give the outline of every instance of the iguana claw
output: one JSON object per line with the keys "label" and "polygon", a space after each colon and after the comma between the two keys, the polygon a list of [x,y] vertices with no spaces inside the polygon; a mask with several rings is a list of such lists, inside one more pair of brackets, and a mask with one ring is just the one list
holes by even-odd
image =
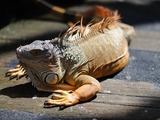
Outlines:
{"label": "iguana claw", "polygon": [[7,71],[5,76],[8,77],[10,77],[10,80],[14,78],[18,79],[17,80],[26,75],[26,71],[25,70],[21,65],[17,65],[14,69],[11,69]]}
{"label": "iguana claw", "polygon": [[[75,104],[79,102],[79,97],[76,95],[78,94],[76,94],[72,91],[57,90],[53,92],[58,93],[60,93],[60,95],[53,95],[51,98],[53,99],[50,99],[46,101],[45,101],[44,105],[45,107],[53,105],[58,106],[70,106]],[[56,100],[52,100],[55,98],[56,98]]]}

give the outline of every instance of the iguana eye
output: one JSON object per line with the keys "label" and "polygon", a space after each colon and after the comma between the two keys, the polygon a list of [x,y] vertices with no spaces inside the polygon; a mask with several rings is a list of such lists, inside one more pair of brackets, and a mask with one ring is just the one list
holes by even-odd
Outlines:
{"label": "iguana eye", "polygon": [[40,50],[33,50],[29,52],[32,54],[30,55],[36,56],[41,55],[42,51]]}

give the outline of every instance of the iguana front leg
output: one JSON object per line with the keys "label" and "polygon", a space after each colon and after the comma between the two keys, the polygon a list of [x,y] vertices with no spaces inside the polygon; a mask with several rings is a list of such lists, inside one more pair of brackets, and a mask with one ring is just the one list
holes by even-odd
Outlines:
{"label": "iguana front leg", "polygon": [[14,69],[11,69],[6,72],[6,77],[10,77],[10,79],[12,79],[16,77],[18,79],[26,75],[26,71],[25,70],[21,65],[17,65]]}
{"label": "iguana front leg", "polygon": [[100,83],[94,78],[90,76],[86,75],[80,75],[75,81],[75,87],[79,87],[74,91],[70,91],[68,92],[61,90],[62,91],[57,91],[57,92],[62,94],[60,95],[53,95],[52,98],[58,98],[58,100],[51,100],[53,99],[47,100],[44,104],[45,106],[50,105],[66,106],[70,106],[76,104],[80,102],[88,101],[89,100],[96,95],[96,94],[100,89]]}

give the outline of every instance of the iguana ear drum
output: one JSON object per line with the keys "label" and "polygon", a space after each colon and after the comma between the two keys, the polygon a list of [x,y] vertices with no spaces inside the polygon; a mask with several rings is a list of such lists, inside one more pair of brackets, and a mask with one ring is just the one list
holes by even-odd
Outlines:
{"label": "iguana ear drum", "polygon": [[46,83],[51,84],[56,84],[58,81],[58,75],[55,73],[49,73],[45,76],[44,80]]}

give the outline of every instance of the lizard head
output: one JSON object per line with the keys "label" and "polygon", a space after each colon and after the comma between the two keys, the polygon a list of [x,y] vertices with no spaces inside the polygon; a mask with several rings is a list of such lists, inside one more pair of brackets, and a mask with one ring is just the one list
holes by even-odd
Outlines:
{"label": "lizard head", "polygon": [[44,82],[51,84],[55,84],[59,82],[62,77],[62,74],[60,62],[60,53],[57,47],[50,42],[50,40],[40,41],[41,40],[37,40],[28,45],[18,47],[16,51],[17,55],[17,57],[22,65],[25,69],[26,70],[28,75],[31,79],[31,80],[35,85],[36,87],[37,81]]}

